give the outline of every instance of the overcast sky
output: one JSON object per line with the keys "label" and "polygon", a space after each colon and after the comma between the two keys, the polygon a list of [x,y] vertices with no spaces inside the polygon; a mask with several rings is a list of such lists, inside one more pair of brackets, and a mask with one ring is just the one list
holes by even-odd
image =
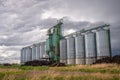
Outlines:
{"label": "overcast sky", "polygon": [[115,54],[120,54],[120,6],[120,0],[0,0],[0,63],[7,62],[13,62],[17,63],[19,62],[20,54],[20,50],[23,46],[30,45],[37,42],[44,41],[46,37],[46,31],[55,24],[57,23],[57,19],[59,19],[63,17],[65,17],[63,28],[64,34],[67,33],[71,33],[77,30],[84,28],[94,27],[106,23],[110,24],[111,34],[112,52],[115,56]]}

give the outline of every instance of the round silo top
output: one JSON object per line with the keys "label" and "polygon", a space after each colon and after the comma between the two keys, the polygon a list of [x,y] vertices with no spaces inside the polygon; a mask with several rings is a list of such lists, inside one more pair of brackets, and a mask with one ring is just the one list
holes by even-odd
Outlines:
{"label": "round silo top", "polygon": [[36,45],[37,44],[33,44],[32,47],[35,47]]}
{"label": "round silo top", "polygon": [[103,28],[105,30],[109,30],[110,28],[111,27],[107,26]]}
{"label": "round silo top", "polygon": [[28,46],[28,48],[31,48],[31,46]]}
{"label": "round silo top", "polygon": [[103,28],[98,28],[97,31],[101,31],[105,29]]}
{"label": "round silo top", "polygon": [[40,43],[37,43],[36,46],[40,46]]}
{"label": "round silo top", "polygon": [[39,44],[44,45],[45,45],[45,42],[42,42]]}
{"label": "round silo top", "polygon": [[76,37],[79,36],[83,36],[85,34],[83,33],[78,33],[77,32]]}
{"label": "round silo top", "polygon": [[65,37],[67,38],[65,39],[74,38],[73,35],[69,35]]}
{"label": "round silo top", "polygon": [[92,31],[89,31],[85,32],[85,34],[93,34],[93,32]]}

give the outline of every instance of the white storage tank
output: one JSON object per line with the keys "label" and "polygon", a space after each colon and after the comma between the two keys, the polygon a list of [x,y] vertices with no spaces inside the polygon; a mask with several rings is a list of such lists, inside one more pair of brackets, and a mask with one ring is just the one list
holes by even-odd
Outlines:
{"label": "white storage tank", "polygon": [[105,57],[110,57],[110,44],[108,43],[110,43],[108,30],[105,30],[101,28],[97,30],[96,35],[97,51],[97,59],[101,59]]}
{"label": "white storage tank", "polygon": [[36,60],[36,45],[34,43],[32,46],[32,60]]}
{"label": "white storage tank", "polygon": [[76,64],[85,64],[85,48],[84,35],[83,35],[79,33],[77,35],[76,33],[75,42],[75,46],[76,52],[75,50],[76,54],[75,57],[76,57],[75,61],[76,59]]}
{"label": "white storage tank", "polygon": [[36,59],[39,60],[40,60],[40,43],[36,44]]}
{"label": "white storage tank", "polygon": [[45,42],[41,42],[40,45],[40,58],[41,60],[44,56],[45,54],[46,56],[45,44]]}
{"label": "white storage tank", "polygon": [[61,41],[60,39],[60,62],[63,63],[67,64],[67,40],[66,39],[62,39]]}
{"label": "white storage tank", "polygon": [[85,36],[85,47],[86,55],[85,53],[86,57],[86,64],[93,64],[96,60],[96,46],[95,33],[94,33],[90,31],[86,33]]}
{"label": "white storage tank", "polygon": [[75,38],[71,36],[67,38],[67,63],[68,65],[75,64]]}
{"label": "white storage tank", "polygon": [[27,48],[26,46],[26,61],[32,61],[32,49],[29,45]]}

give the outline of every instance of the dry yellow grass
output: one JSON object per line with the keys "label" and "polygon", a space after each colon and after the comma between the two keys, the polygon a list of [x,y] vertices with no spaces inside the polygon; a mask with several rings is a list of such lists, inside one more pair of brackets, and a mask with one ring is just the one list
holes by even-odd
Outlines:
{"label": "dry yellow grass", "polygon": [[18,72],[23,70],[17,69],[2,69],[4,68],[0,69],[0,72]]}
{"label": "dry yellow grass", "polygon": [[[76,65],[72,66],[58,67],[51,67],[47,70],[42,71],[40,70],[24,70],[16,68],[15,69],[11,68],[13,69],[0,68],[0,75],[2,75],[0,79],[1,80],[120,80],[120,66],[116,64],[96,64],[94,65]],[[103,72],[102,74],[100,70],[99,72],[99,68],[101,71],[102,69],[108,71],[104,73]],[[109,72],[111,70],[117,70],[113,73]],[[87,71],[88,69],[88,72],[84,72],[85,71]],[[83,72],[80,71],[81,70],[83,70]],[[89,71],[90,69],[90,73]],[[93,73],[92,71],[93,69]]]}
{"label": "dry yellow grass", "polygon": [[92,65],[89,67],[96,68],[120,68],[120,65],[116,64],[106,64],[102,63],[104,64],[98,64]]}
{"label": "dry yellow grass", "polygon": [[99,70],[103,70],[102,69],[107,71],[108,69],[108,71],[113,70],[118,70],[120,72],[119,68],[120,70],[120,66],[117,64],[95,64],[93,65],[76,65],[63,67],[50,67],[49,70],[62,71],[80,71],[82,69],[87,70],[88,69],[92,71],[92,69],[94,73],[94,71],[98,71],[99,73]]}
{"label": "dry yellow grass", "polygon": [[[19,77],[19,79],[20,80],[20,79],[21,78],[21,80],[56,80],[57,77],[57,80],[73,80],[71,79],[78,80],[94,80],[92,79],[97,80],[115,80],[113,79],[118,80],[120,79],[120,75],[116,74],[107,74],[97,73],[83,74],[62,74],[58,73],[54,72],[56,73],[51,72],[50,74],[50,72],[48,73],[41,74],[37,73],[33,73],[35,74],[31,73],[27,74],[27,73],[23,75],[25,76],[18,75],[21,76],[21,77]],[[18,78],[16,78],[16,75],[8,74],[9,75],[5,75],[2,80],[17,80]]]}
{"label": "dry yellow grass", "polygon": [[70,80],[72,78],[77,79],[80,80],[78,79],[89,80],[94,80],[92,79],[99,80],[114,80],[114,78],[118,78],[115,80],[118,80],[120,77],[120,75],[116,74],[112,74],[106,73],[107,74],[97,73],[93,73],[85,74],[87,73],[83,74],[62,74],[58,72],[50,71],[52,72],[44,73],[40,73],[36,72],[32,73],[32,72],[28,74],[27,75],[27,80],[44,80],[42,79],[49,80],[57,80],[54,78],[59,78],[59,80],[61,79],[62,80]]}

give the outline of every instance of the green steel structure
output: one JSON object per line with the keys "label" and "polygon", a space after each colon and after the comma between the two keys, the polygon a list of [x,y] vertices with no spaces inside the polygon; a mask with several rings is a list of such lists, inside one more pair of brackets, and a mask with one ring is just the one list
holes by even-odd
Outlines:
{"label": "green steel structure", "polygon": [[59,62],[60,58],[60,50],[59,46],[60,44],[59,43],[60,41],[63,37],[61,27],[62,23],[63,25],[62,20],[59,20],[59,21],[56,25],[49,29],[47,33],[48,37],[46,40],[46,52],[49,57],[50,60],[57,62]]}

